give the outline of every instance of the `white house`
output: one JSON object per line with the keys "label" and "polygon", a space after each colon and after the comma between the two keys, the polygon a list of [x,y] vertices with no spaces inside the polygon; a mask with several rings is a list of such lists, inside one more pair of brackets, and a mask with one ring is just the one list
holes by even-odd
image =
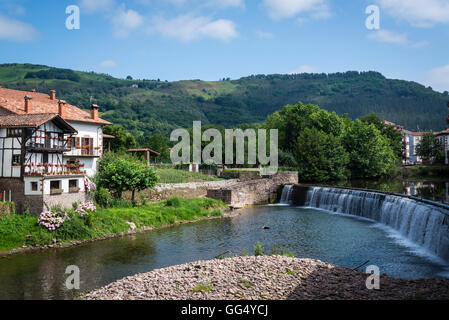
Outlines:
{"label": "white house", "polygon": [[97,170],[98,160],[102,155],[103,149],[103,136],[102,127],[110,123],[98,117],[98,106],[92,104],[90,113],[68,104],[64,101],[56,99],[56,92],[52,90],[49,95],[33,92],[27,92],[0,88],[0,193],[11,194],[11,200],[16,203],[17,212],[22,212],[27,208],[34,214],[38,214],[44,209],[57,204],[68,207],[74,202],[86,200],[84,181],[87,176],[94,176]]}

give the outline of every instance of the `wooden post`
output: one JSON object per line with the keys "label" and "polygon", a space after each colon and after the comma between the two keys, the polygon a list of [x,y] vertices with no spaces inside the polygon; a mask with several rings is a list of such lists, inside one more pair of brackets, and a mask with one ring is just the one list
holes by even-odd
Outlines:
{"label": "wooden post", "polygon": [[150,166],[150,152],[148,149],[145,154],[145,157],[147,161],[147,165]]}

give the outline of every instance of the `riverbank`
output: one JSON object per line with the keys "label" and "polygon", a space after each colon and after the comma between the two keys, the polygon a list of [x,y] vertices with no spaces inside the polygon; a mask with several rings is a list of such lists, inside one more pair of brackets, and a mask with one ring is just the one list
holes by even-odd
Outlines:
{"label": "riverbank", "polygon": [[247,300],[280,300],[284,299],[295,300],[392,300],[415,299],[444,300],[449,298],[449,280],[432,279],[416,280],[395,279],[382,274],[380,278],[380,290],[367,290],[366,285],[367,274],[362,272],[336,266],[316,260],[292,258],[281,256],[239,256],[232,258],[201,261],[156,270],[146,273],[128,277],[86,294],[81,298],[88,300],[234,300],[238,299]]}
{"label": "riverbank", "polygon": [[220,201],[204,198],[190,198],[184,199],[172,198],[165,201],[136,206],[98,209],[89,219],[83,219],[79,217],[75,217],[65,222],[62,227],[54,231],[50,231],[38,225],[36,217],[16,215],[0,219],[0,257],[20,252],[62,247],[68,247],[94,241],[104,240],[117,237],[164,228],[180,224],[196,222],[201,220],[225,217],[230,215],[226,205]]}

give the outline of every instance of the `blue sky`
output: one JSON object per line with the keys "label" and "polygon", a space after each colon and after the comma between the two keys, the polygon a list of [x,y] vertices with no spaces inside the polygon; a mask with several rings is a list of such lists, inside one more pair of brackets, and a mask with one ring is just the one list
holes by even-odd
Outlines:
{"label": "blue sky", "polygon": [[[376,70],[391,78],[417,81],[440,91],[449,90],[449,0],[228,0],[0,0],[0,63],[23,62],[106,73],[119,77],[131,76],[141,79],[183,80],[188,79],[217,80],[224,77],[237,78],[253,74],[305,72],[332,72],[352,70]],[[80,10],[80,30],[66,29],[66,7],[76,5]],[[380,29],[370,30],[364,25],[368,15],[365,11],[370,4],[379,7]]]}

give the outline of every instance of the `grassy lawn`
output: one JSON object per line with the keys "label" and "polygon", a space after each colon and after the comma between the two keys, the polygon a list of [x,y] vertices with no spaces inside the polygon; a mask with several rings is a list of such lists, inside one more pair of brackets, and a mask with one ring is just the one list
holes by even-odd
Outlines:
{"label": "grassy lawn", "polygon": [[59,242],[67,242],[77,240],[85,240],[128,232],[130,228],[129,222],[135,224],[137,228],[150,227],[159,227],[181,221],[189,221],[207,217],[222,216],[222,209],[226,207],[223,202],[206,198],[192,198],[186,199],[172,198],[165,201],[138,206],[132,206],[116,208],[99,209],[87,218],[81,218],[72,211],[68,213],[72,216],[70,220],[66,220],[60,228],[54,231],[49,231],[43,227],[37,225],[37,217],[24,216],[16,215],[0,219],[0,251],[4,251],[22,247],[24,245],[30,246],[37,245],[50,245],[55,238]]}
{"label": "grassy lawn", "polygon": [[190,182],[213,181],[223,180],[216,176],[212,176],[200,173],[193,172],[189,172],[184,170],[180,170],[167,168],[159,168],[155,168],[157,174],[160,178],[158,182],[161,183],[185,183]]}

